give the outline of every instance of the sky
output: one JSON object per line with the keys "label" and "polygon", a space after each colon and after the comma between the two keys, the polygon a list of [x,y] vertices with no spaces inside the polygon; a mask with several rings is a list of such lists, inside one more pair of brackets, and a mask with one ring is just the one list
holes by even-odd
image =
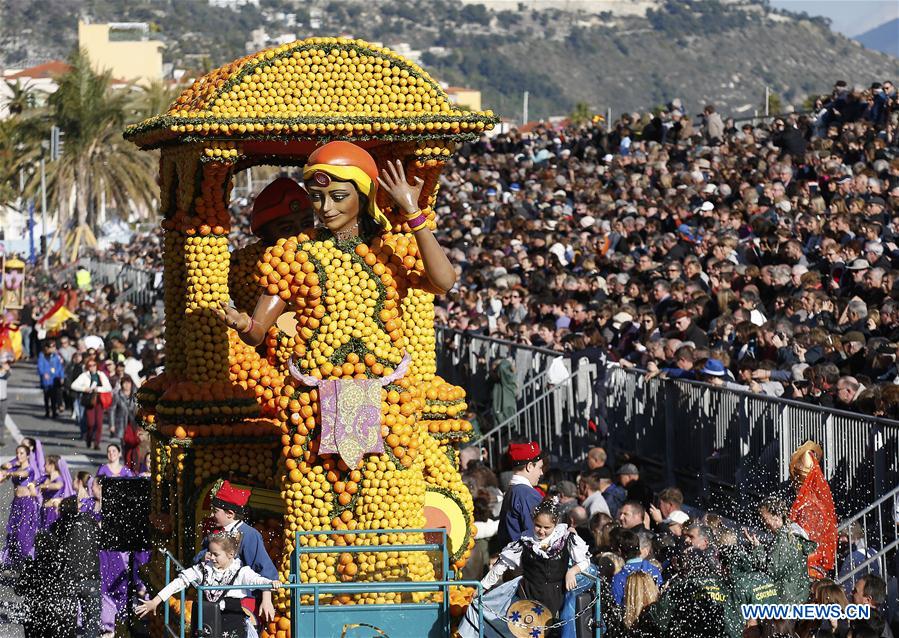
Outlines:
{"label": "sky", "polygon": [[770,5],[776,8],[799,12],[804,11],[810,15],[818,15],[832,19],[832,29],[852,38],[899,16],[899,1],[895,0],[770,0]]}

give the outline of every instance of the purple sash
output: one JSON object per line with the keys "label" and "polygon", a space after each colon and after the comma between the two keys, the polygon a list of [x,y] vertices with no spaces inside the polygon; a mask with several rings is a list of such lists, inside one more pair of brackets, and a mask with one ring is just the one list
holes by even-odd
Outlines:
{"label": "purple sash", "polygon": [[406,352],[402,360],[393,373],[380,379],[355,379],[321,380],[309,375],[302,374],[291,359],[289,366],[291,375],[305,385],[318,388],[321,423],[320,454],[338,454],[349,467],[354,469],[358,467],[364,455],[370,453],[384,453],[384,446],[380,423],[381,409],[381,388],[402,378],[408,370],[412,358]]}

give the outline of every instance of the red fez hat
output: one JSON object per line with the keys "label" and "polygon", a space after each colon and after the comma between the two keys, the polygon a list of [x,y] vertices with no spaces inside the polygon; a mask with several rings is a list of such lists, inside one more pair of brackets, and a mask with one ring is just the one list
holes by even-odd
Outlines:
{"label": "red fez hat", "polygon": [[530,442],[528,443],[512,443],[509,445],[508,452],[509,459],[515,464],[527,463],[538,459],[542,454],[540,447],[536,442]]}
{"label": "red fez hat", "polygon": [[276,219],[294,214],[299,214],[304,210],[311,210],[311,203],[305,190],[296,181],[283,177],[275,180],[263,189],[255,199],[251,219],[251,229],[254,234],[266,224]]}
{"label": "red fez hat", "polygon": [[235,510],[241,510],[247,505],[252,491],[234,487],[225,479],[214,493],[212,497],[212,505],[220,509]]}

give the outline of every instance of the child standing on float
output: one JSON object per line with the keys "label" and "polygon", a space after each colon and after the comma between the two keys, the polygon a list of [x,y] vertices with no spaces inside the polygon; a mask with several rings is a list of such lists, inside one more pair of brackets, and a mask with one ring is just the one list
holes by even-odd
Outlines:
{"label": "child standing on float", "polygon": [[[303,393],[308,403],[282,412],[282,430],[294,445],[289,461],[296,464],[287,485],[300,491],[287,494],[287,513],[297,518],[304,529],[357,529],[357,522],[372,529],[401,526],[379,517],[361,521],[373,512],[351,507],[353,493],[363,497],[369,489],[361,483],[365,471],[388,474],[395,492],[380,494],[381,512],[406,511],[404,528],[424,527],[423,447],[428,433],[417,426],[397,434],[392,426],[390,412],[378,389],[373,406],[369,395],[355,406],[341,405],[342,423],[362,423],[356,430],[333,437],[321,435],[330,407],[318,399],[323,390],[318,381],[333,382],[364,395],[357,381],[384,379],[402,373],[407,354],[403,340],[401,305],[407,290],[397,279],[443,295],[455,282],[455,271],[430,230],[418,203],[424,181],[419,178],[409,185],[401,163],[392,164],[379,176],[375,160],[362,148],[347,142],[332,142],[313,151],[304,169],[304,179],[319,226],[314,238],[299,236],[270,249],[260,262],[258,277],[265,290],[251,317],[232,308],[220,308],[220,318],[251,346],[259,345],[282,312],[288,307],[297,314],[298,327],[291,373],[282,365],[285,382]],[[390,224],[375,202],[379,183],[404,212],[413,234],[420,262],[413,257],[409,266],[391,260],[380,248]],[[393,575],[421,580],[433,579],[433,569],[424,555],[403,553],[394,565],[380,566],[357,555],[339,566],[343,577],[367,581],[376,573],[388,579]],[[358,280],[359,293],[328,273],[334,271],[336,261]],[[303,502],[304,491],[326,492],[319,506]],[[332,360],[345,347],[350,349],[344,361]],[[293,547],[293,534],[286,529],[286,546]],[[344,508],[333,517],[335,500]],[[291,269],[301,265],[315,267],[301,272]],[[351,315],[341,304],[356,307]],[[294,286],[294,273],[304,282]],[[291,263],[279,258],[291,254]],[[336,348],[335,335],[343,335]],[[394,445],[399,438],[408,444]]]}
{"label": "child standing on float", "polygon": [[[459,628],[461,638],[471,638],[478,635],[478,603],[483,604],[485,620],[494,620],[484,628],[484,637],[497,636],[493,630],[504,623],[496,619],[498,614],[506,614],[514,600],[531,600],[545,606],[555,620],[570,621],[561,627],[560,638],[576,638],[576,627],[572,620],[574,616],[574,593],[590,584],[579,574],[592,572],[589,550],[582,538],[566,524],[560,522],[557,499],[549,498],[540,502],[533,511],[533,534],[527,533],[504,548],[490,571],[481,581],[485,593],[481,600],[472,602]],[[522,575],[496,587],[507,570],[521,568]]]}
{"label": "child standing on float", "polygon": [[[239,534],[233,535],[226,532],[215,532],[208,538],[208,549],[204,562],[184,570],[152,599],[143,603],[136,608],[137,616],[142,617],[149,613],[154,613],[159,604],[164,604],[169,598],[190,586],[225,586],[238,585],[257,586],[270,585],[272,590],[281,586],[279,581],[266,578],[253,571],[250,567],[243,565],[237,555],[240,542]],[[248,595],[247,590],[211,590],[204,592],[205,601],[218,605],[222,620],[222,638],[246,638],[248,634],[248,618],[241,605],[241,600]],[[263,600],[271,607],[271,591],[262,591]],[[196,611],[192,614],[195,632],[197,615]]]}

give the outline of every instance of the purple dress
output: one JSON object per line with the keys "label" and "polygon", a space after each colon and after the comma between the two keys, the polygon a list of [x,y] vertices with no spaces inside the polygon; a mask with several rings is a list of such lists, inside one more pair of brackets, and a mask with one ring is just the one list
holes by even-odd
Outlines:
{"label": "purple dress", "polygon": [[104,464],[99,469],[96,476],[106,478],[133,478],[134,474],[126,465],[122,465],[119,475],[113,474],[108,464]]}
{"label": "purple dress", "polygon": [[[39,503],[36,497],[28,496],[24,497],[16,496],[12,499],[6,531],[6,543],[0,555],[0,563],[4,566],[15,566],[26,558],[34,558],[34,545],[39,523]],[[30,468],[27,476],[21,477],[14,476],[10,477],[14,488],[23,487],[34,480],[34,470]],[[11,471],[18,470],[16,465]]]}
{"label": "purple dress", "polygon": [[[40,490],[44,501],[55,499],[62,499],[74,494],[74,490],[70,473],[66,461],[60,458],[58,471],[59,475],[58,479],[61,484],[60,488],[53,490],[44,489],[42,486]],[[41,506],[41,514],[40,531],[48,530],[59,517],[59,510],[58,506],[53,507]],[[42,485],[51,482],[48,476],[43,478]]]}
{"label": "purple dress", "polygon": [[[128,566],[128,553],[108,550],[101,550],[99,556],[101,579],[101,623],[105,631],[114,627],[116,616],[124,611],[128,602],[129,571]],[[133,474],[130,469],[123,465],[118,475],[114,474],[107,463],[98,468],[97,478],[133,478]],[[99,517],[102,525],[102,513]]]}

